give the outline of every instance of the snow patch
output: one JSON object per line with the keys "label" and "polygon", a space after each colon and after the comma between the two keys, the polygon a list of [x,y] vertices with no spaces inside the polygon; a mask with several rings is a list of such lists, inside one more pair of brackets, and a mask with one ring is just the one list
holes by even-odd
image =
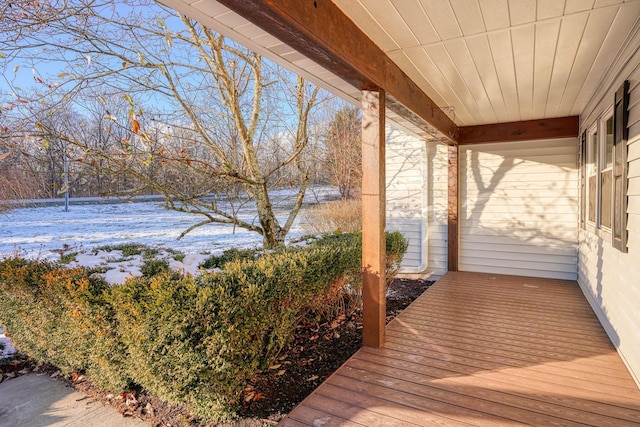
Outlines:
{"label": "snow patch", "polygon": [[10,340],[6,335],[4,331],[4,328],[0,327],[0,359],[4,358],[9,357],[15,353],[16,351],[13,345]]}

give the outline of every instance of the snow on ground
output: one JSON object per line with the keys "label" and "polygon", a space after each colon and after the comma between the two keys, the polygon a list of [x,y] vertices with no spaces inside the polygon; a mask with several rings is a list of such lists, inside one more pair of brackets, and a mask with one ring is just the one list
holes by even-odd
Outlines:
{"label": "snow on ground", "polygon": [[[19,208],[0,215],[0,258],[16,255],[32,259],[59,260],[62,253],[79,252],[70,266],[109,267],[104,277],[111,283],[123,283],[127,277],[139,276],[143,260],[141,255],[123,259],[122,254],[93,250],[108,245],[112,246],[131,243],[136,243],[159,249],[166,248],[181,252],[186,256],[178,262],[171,254],[161,253],[158,258],[167,260],[172,268],[193,274],[197,274],[199,265],[207,256],[220,254],[229,247],[244,248],[262,246],[262,237],[256,233],[222,224],[211,224],[197,228],[178,240],[180,233],[204,218],[196,215],[166,210],[162,202],[144,200],[114,203],[111,198],[106,204],[95,198],[76,201],[72,199],[68,213],[59,205]],[[306,202],[311,203],[336,198],[337,192],[333,187],[314,187],[307,193]],[[280,190],[272,193],[276,212],[280,219],[288,214],[286,207],[291,190]],[[240,210],[239,217],[248,222],[256,222],[255,207],[248,204]],[[295,225],[287,237],[294,240],[304,233]]]}
{"label": "snow on ground", "polygon": [[8,337],[6,336],[2,327],[0,327],[0,359],[10,356],[15,353],[15,349],[12,344]]}

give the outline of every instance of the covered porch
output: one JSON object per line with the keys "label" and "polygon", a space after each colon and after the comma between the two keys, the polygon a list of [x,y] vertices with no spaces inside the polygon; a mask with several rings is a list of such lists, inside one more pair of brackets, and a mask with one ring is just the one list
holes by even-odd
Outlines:
{"label": "covered porch", "polygon": [[358,352],[284,419],[281,426],[410,425],[571,425],[634,426],[640,424],[640,392],[575,281],[450,271],[387,326],[386,345],[380,348],[363,347]]}

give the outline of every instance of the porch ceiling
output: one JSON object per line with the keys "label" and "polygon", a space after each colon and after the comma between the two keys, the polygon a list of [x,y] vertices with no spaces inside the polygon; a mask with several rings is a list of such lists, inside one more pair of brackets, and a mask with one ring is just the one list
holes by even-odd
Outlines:
{"label": "porch ceiling", "polygon": [[[352,21],[430,98],[459,126],[467,126],[579,115],[634,32],[640,31],[640,0],[374,0],[333,0],[340,10]],[[166,4],[194,18],[335,93],[356,105],[360,104],[361,89],[353,86],[215,0],[160,0]],[[406,129],[422,134],[411,122],[393,114],[391,119]]]}

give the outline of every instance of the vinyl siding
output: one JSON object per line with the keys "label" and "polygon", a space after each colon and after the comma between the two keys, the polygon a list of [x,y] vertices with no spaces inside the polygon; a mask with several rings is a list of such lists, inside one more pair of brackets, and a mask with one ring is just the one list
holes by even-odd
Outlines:
{"label": "vinyl siding", "polygon": [[426,183],[428,206],[428,261],[425,273],[431,278],[438,278],[448,272],[448,228],[447,224],[448,208],[447,202],[448,192],[448,150],[447,146],[430,141],[427,145],[427,163],[429,167],[427,173],[428,179]]}
{"label": "vinyl siding", "polygon": [[580,232],[579,247],[578,282],[615,346],[640,386],[640,207],[640,52],[637,48],[640,42],[640,35],[636,34],[635,53],[620,55],[627,60],[610,73],[608,79],[604,79],[601,89],[592,99],[583,114],[582,130],[586,129],[594,123],[602,113],[613,104],[615,90],[620,86],[625,79],[630,81],[628,161],[628,253],[623,253],[612,247],[610,233],[590,227]]}
{"label": "vinyl siding", "polygon": [[390,231],[400,231],[408,241],[409,245],[401,266],[400,273],[421,273],[426,269],[428,256],[427,233],[427,214],[428,210],[427,201],[426,176],[427,171],[426,154],[426,147],[424,141],[388,126],[386,142],[386,229]]}
{"label": "vinyl siding", "polygon": [[577,146],[575,137],[566,139],[489,144],[460,147],[460,270],[469,271],[564,279],[576,279],[579,204],[578,199]]}

